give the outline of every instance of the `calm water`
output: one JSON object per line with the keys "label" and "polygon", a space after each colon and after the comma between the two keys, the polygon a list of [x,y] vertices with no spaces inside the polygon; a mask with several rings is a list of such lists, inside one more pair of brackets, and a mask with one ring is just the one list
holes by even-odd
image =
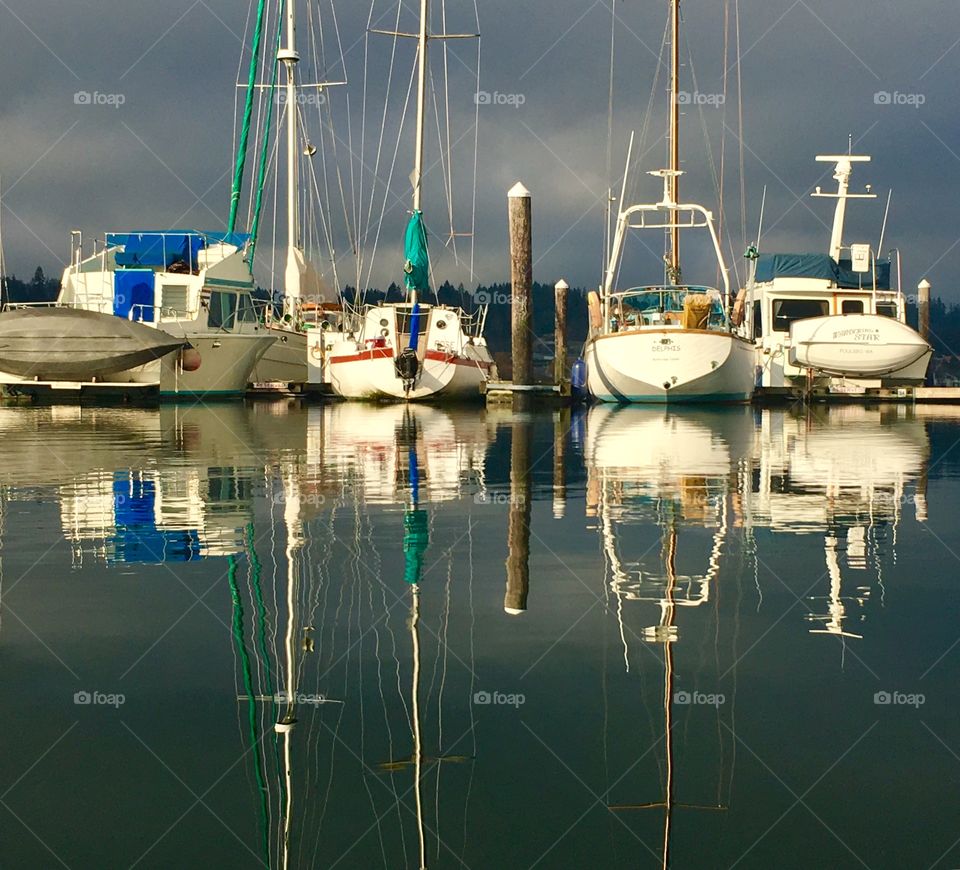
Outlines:
{"label": "calm water", "polygon": [[602,407],[571,416],[348,405],[320,408],[262,404],[152,410],[0,409],[0,657],[0,866],[11,867],[627,868],[960,867],[960,719],[959,428],[949,409],[865,408],[674,413]]}

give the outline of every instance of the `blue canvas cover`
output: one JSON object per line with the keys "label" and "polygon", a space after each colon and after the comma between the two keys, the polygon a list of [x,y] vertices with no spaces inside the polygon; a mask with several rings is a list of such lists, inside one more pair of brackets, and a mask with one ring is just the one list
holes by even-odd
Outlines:
{"label": "blue canvas cover", "polygon": [[133,320],[152,323],[155,319],[155,272],[145,269],[128,269],[114,272],[114,296],[113,313],[128,320],[133,310]]}
{"label": "blue canvas cover", "polygon": [[[873,279],[872,273],[860,273],[852,271],[850,260],[842,260],[838,263],[827,254],[807,253],[795,254],[776,253],[760,255],[757,261],[755,280],[759,283],[769,282],[778,277],[794,277],[827,280],[843,289],[872,288]],[[876,262],[877,289],[885,290],[890,288],[890,262]]]}
{"label": "blue canvas cover", "polygon": [[105,237],[109,247],[123,246],[124,250],[116,254],[117,265],[123,267],[169,268],[175,262],[185,263],[192,269],[196,268],[199,251],[211,244],[224,243],[241,248],[252,238],[247,233],[205,232],[190,230],[145,230],[126,233],[110,233]]}
{"label": "blue canvas cover", "polygon": [[111,539],[111,561],[122,563],[155,563],[188,561],[201,557],[199,537],[195,530],[162,530],[157,528],[155,518],[155,505],[156,495],[154,482],[137,477],[129,478],[124,474],[116,476],[113,484],[115,532]]}

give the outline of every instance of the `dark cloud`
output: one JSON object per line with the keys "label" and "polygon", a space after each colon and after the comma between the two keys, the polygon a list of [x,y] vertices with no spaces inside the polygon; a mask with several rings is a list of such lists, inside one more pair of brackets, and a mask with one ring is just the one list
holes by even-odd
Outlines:
{"label": "dark cloud", "polygon": [[[219,227],[226,220],[238,75],[242,76],[248,8],[242,0],[170,0],[166,2],[3,0],[0,4],[0,168],[4,189],[3,231],[8,262],[16,273],[58,269],[67,255],[69,229],[82,227],[89,238],[112,228],[173,226]],[[940,295],[960,300],[954,286],[960,274],[956,193],[960,179],[960,129],[953,110],[955,83],[960,72],[960,7],[940,0],[873,3],[866,12],[861,0],[740,0],[747,237],[755,236],[762,192],[767,189],[765,248],[825,249],[831,204],[808,199],[814,185],[831,183],[813,156],[846,149],[848,133],[875,161],[855,177],[881,194],[878,202],[852,211],[849,239],[878,240],[887,189],[895,190],[885,245],[902,247],[907,286],[928,274]],[[481,108],[475,281],[502,280],[506,274],[506,190],[519,178],[533,191],[538,279],[598,283],[607,171],[607,92],[611,14],[607,0],[516,3],[479,0],[484,55],[480,89],[491,97]],[[737,90],[734,70],[728,70],[725,105],[716,105],[724,89],[723,2],[688,0],[684,4],[684,89],[693,94],[683,118],[684,193],[714,207],[722,142],[728,250],[740,254],[741,234]],[[654,87],[668,3],[628,3],[617,0],[613,175],[621,172],[630,129],[641,130],[652,93],[653,105],[635,181],[643,197],[658,195],[656,182],[641,173],[664,162],[664,78]],[[355,159],[350,176],[349,150],[372,166],[391,39],[364,37],[369,5],[334,3],[350,85],[331,94],[347,213],[352,218],[360,189],[361,164]],[[378,187],[364,179],[360,228],[372,228],[385,200],[386,215],[372,277],[378,284],[396,274],[413,150],[402,135],[390,193],[382,185],[397,142],[402,100],[412,63],[412,45],[400,44]],[[450,43],[450,112],[453,131],[468,134],[473,115],[472,42]],[[441,153],[432,121],[426,211],[438,240],[447,232]],[[455,150],[455,229],[468,227],[471,135]],[[355,272],[338,192],[331,203],[341,280],[353,281]],[[473,3],[449,0],[448,30],[472,30]],[[470,275],[436,244],[439,276],[470,282]],[[338,77],[329,0],[322,0],[330,73]],[[123,105],[76,105],[75,93],[122,94]],[[365,56],[369,83],[366,141],[359,147]],[[393,4],[378,0],[373,17],[389,30]],[[304,55],[303,76],[321,74]],[[412,26],[412,10],[405,7],[400,29]],[[437,51],[432,74],[437,83],[443,67]]]}

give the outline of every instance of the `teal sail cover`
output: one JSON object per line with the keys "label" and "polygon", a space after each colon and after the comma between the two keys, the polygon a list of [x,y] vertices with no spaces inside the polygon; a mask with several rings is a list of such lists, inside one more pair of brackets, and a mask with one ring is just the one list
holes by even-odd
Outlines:
{"label": "teal sail cover", "polygon": [[408,291],[429,292],[429,258],[426,233],[421,210],[415,210],[412,215],[407,227],[405,239],[405,284]]}

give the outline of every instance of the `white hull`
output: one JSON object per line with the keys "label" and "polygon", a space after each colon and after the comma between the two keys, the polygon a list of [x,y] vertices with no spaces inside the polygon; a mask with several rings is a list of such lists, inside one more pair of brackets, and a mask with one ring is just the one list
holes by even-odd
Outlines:
{"label": "white hull", "polygon": [[396,374],[394,353],[389,347],[346,355],[333,355],[329,361],[330,383],[334,392],[343,398],[358,399],[425,401],[437,399],[474,400],[480,398],[480,387],[487,377],[488,367],[486,362],[458,355],[428,352],[420,364],[420,373],[414,386],[409,392],[405,390],[404,381]]}
{"label": "white hull", "polygon": [[307,381],[307,337],[305,333],[269,325],[267,329],[268,334],[276,338],[276,342],[269,347],[255,366],[251,379],[252,384],[275,383],[300,385]]}
{"label": "white hull", "polygon": [[584,354],[587,370],[587,387],[592,397],[605,402],[668,404],[702,402],[746,402],[752,397],[755,381],[755,351],[752,344],[728,333],[703,330],[661,329],[642,329],[619,333],[613,333],[588,340]]}
{"label": "white hull", "polygon": [[917,332],[897,320],[879,315],[861,314],[809,318],[792,323],[790,334],[790,365],[833,376],[856,378],[877,378],[894,382],[923,382],[933,349]]}
{"label": "white hull", "polygon": [[42,383],[50,388],[46,393],[68,398],[72,395],[92,395],[100,388],[105,392],[118,393],[124,384],[135,385],[140,389],[146,388],[162,397],[214,397],[241,396],[246,392],[254,365],[274,340],[272,336],[235,334],[188,336],[189,343],[199,352],[201,363],[196,371],[188,372],[181,368],[178,354],[173,354],[141,366],[111,375],[108,381],[38,381],[0,372],[0,383],[10,387]]}

